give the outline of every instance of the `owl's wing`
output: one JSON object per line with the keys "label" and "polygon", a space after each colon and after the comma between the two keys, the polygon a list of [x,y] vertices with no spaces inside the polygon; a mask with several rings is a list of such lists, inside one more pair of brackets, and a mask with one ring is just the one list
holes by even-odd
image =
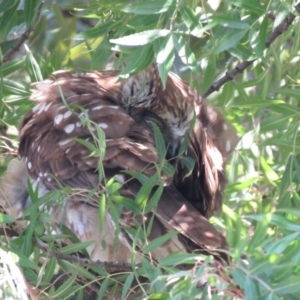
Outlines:
{"label": "owl's wing", "polygon": [[[70,72],[56,72],[55,77],[36,84],[37,91],[31,96],[38,104],[26,116],[21,127],[20,138],[19,156],[26,164],[29,175],[32,180],[39,182],[49,190],[55,189],[61,185],[88,191],[98,185],[102,189],[99,177],[98,167],[103,166],[105,177],[110,178],[116,176],[124,183],[119,193],[126,194],[134,200],[140,186],[137,182],[125,176],[121,171],[126,170],[141,172],[150,176],[156,172],[155,164],[159,162],[152,131],[142,123],[136,122],[109,91],[108,87],[100,88],[97,82],[97,71],[90,78],[87,73],[81,76]],[[154,212],[155,217],[149,238],[153,239],[171,230],[178,230],[185,238],[206,251],[220,248],[225,246],[220,234],[185,198],[172,184],[164,188],[162,196]],[[90,239],[100,241],[104,236],[99,236],[98,203],[94,200],[85,201],[84,197],[72,196],[65,206],[64,222],[83,240]],[[154,254],[154,258],[160,259],[166,254],[187,248],[181,242],[182,238],[175,237],[165,244]],[[107,249],[111,249],[114,224],[108,211],[107,212],[103,231],[109,239]],[[124,210],[120,223],[125,225],[131,223],[132,214]],[[125,232],[120,238],[123,244],[128,248],[130,239]],[[105,134],[105,138],[98,136],[97,128],[101,128]],[[157,117],[157,124],[162,128],[163,121]],[[61,213],[54,206],[53,211],[57,216]],[[101,247],[99,257],[105,255]],[[120,251],[128,258],[127,251]],[[125,260],[118,255],[114,259]],[[104,258],[110,257],[111,250]],[[151,122],[156,118],[151,114]],[[102,155],[101,165],[98,160]],[[148,111],[144,116],[149,117]],[[143,114],[143,109],[139,114]]]}

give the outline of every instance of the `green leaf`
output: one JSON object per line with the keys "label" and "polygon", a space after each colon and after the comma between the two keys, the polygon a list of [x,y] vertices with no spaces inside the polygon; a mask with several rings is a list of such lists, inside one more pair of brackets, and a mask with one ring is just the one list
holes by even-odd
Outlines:
{"label": "green leaf", "polygon": [[258,177],[254,177],[243,181],[244,182],[228,185],[226,186],[225,191],[226,194],[230,194],[236,191],[240,191],[244,190],[248,187],[252,185],[253,183],[257,182]]}
{"label": "green leaf", "polygon": [[32,54],[32,53],[29,49],[25,43],[24,47],[27,55],[26,56],[27,61],[29,65],[28,68],[30,69],[28,70],[31,75],[32,73],[32,81],[36,82],[38,81],[42,81],[43,79],[39,65]]}
{"label": "green leaf", "polygon": [[12,223],[16,220],[14,218],[6,214],[0,213],[0,224],[5,224]]}
{"label": "green leaf", "polygon": [[110,278],[111,277],[106,277],[101,283],[101,288],[100,288],[98,296],[98,300],[102,300],[104,297],[107,291],[108,286]]}
{"label": "green leaf", "polygon": [[94,144],[83,139],[77,138],[73,138],[70,140],[72,140],[79,143],[80,144],[81,144],[91,151],[95,151],[97,149]]}
{"label": "green leaf", "polygon": [[219,102],[219,105],[224,107],[228,105],[230,108],[232,103],[230,103],[228,102],[232,99],[234,91],[233,84],[232,82],[229,82],[223,86],[220,94],[219,99],[223,99]]}
{"label": "green leaf", "polygon": [[90,39],[98,38],[103,35],[107,33],[111,30],[118,26],[118,22],[112,21],[114,20],[110,20],[103,23],[99,22],[97,25],[92,28],[87,29],[86,31],[76,34],[74,37],[75,40]]}
{"label": "green leaf", "polygon": [[298,208],[299,209],[295,208],[280,208],[275,211],[279,213],[280,212],[281,212],[293,215],[297,217],[300,217],[300,209]]}
{"label": "green leaf", "polygon": [[139,172],[132,171],[128,170],[125,170],[121,171],[131,176],[139,181],[142,185],[146,183],[148,180],[149,179],[146,175]]}
{"label": "green leaf", "polygon": [[140,206],[133,200],[132,199],[121,196],[116,195],[112,195],[111,197],[110,195],[111,200],[116,202],[121,205],[122,205],[131,211],[135,214],[140,214],[141,212]]}
{"label": "green leaf", "polygon": [[163,88],[165,89],[168,76],[168,74],[172,66],[175,56],[175,54],[172,35],[169,36],[164,38],[158,39],[154,42],[154,47],[156,55],[156,61],[158,65],[159,74],[163,84]]}
{"label": "green leaf", "polygon": [[[0,41],[4,41],[5,40],[7,35],[11,29],[19,24],[19,21],[17,17],[17,8],[20,2],[20,0],[16,0],[18,1],[2,1],[1,5],[6,2],[10,2],[11,4],[8,8],[8,5],[4,7],[6,8],[5,13],[3,13],[0,19],[0,29],[1,27],[0,34]],[[1,13],[4,11],[0,11]]]}
{"label": "green leaf", "polygon": [[110,42],[116,44],[126,46],[139,46],[148,44],[160,37],[164,37],[170,34],[170,31],[166,29],[158,29],[154,30],[149,30],[138,33],[133,34],[116,39],[111,39]]}
{"label": "green leaf", "polygon": [[255,229],[254,235],[252,237],[250,242],[248,246],[248,250],[249,252],[254,251],[256,247],[260,246],[263,241],[265,240],[267,231],[269,227],[270,219],[271,221],[271,216],[270,214],[266,214],[265,218],[259,222]]}
{"label": "green leaf", "polygon": [[24,18],[28,28],[32,23],[33,19],[33,18],[35,14],[35,11],[39,2],[38,0],[26,0],[24,3]]}
{"label": "green leaf", "polygon": [[14,6],[19,4],[20,1],[18,0],[12,0],[8,1],[2,1],[0,4],[0,12],[3,13],[7,10]]}
{"label": "green leaf", "polygon": [[237,45],[240,40],[245,36],[248,31],[249,30],[234,30],[229,32],[222,37],[213,51],[214,54],[217,54],[224,51],[229,49]]}
{"label": "green leaf", "polygon": [[[300,225],[294,222],[292,222],[288,220],[282,216],[276,214],[272,214],[272,216],[270,222],[272,224],[284,229],[291,231],[300,231]],[[260,221],[265,218],[266,215],[264,214],[259,214],[257,215],[246,215],[245,218],[251,220],[255,220]]]}
{"label": "green leaf", "polygon": [[161,197],[164,187],[164,183],[163,183],[161,184],[160,184],[148,202],[146,206],[145,211],[146,214],[152,210],[157,204]]}
{"label": "green leaf", "polygon": [[102,234],[102,231],[104,227],[105,218],[106,208],[106,197],[105,193],[102,193],[99,200],[99,234]]}
{"label": "green leaf", "polygon": [[147,45],[147,46],[140,48],[136,49],[131,55],[135,58],[131,60],[130,60],[126,66],[123,70],[120,76],[122,78],[127,78],[131,75],[137,74],[138,73],[143,70],[148,66],[149,66],[152,61],[154,56],[153,53],[152,45]]}
{"label": "green leaf", "polygon": [[172,238],[178,234],[179,233],[175,231],[171,231],[157,238],[152,241],[144,248],[143,252],[145,253],[149,253],[153,251],[165,243]]}
{"label": "green leaf", "polygon": [[142,260],[142,268],[143,270],[146,274],[148,278],[153,278],[154,270],[153,266],[150,263],[147,259],[143,257]]}
{"label": "green leaf", "polygon": [[151,1],[145,1],[137,3],[121,6],[117,7],[122,11],[126,13],[141,14],[141,15],[160,14],[169,10],[173,3],[173,0],[153,0]]}
{"label": "green leaf", "polygon": [[69,278],[51,295],[53,299],[69,298],[66,296],[71,296],[73,293],[71,289],[76,280],[77,274],[77,272],[73,272]]}
{"label": "green leaf", "polygon": [[171,254],[164,258],[159,262],[159,266],[163,267],[174,266],[182,264],[189,264],[194,265],[196,261],[200,260],[199,259],[199,255],[197,254],[178,253],[171,253]]}
{"label": "green leaf", "polygon": [[[239,43],[234,47],[229,49],[228,52],[233,56],[241,60],[251,60],[256,59],[256,58],[253,52],[247,47]],[[248,82],[247,80],[245,83],[241,82],[241,84],[247,84]],[[262,75],[258,74],[258,78],[259,77]],[[254,80],[256,79],[255,77]],[[251,81],[250,79],[249,81]]]}
{"label": "green leaf", "polygon": [[64,266],[68,267],[70,271],[71,270],[76,270],[77,274],[83,277],[92,281],[98,280],[97,279],[97,277],[93,274],[91,273],[89,269],[86,268],[86,266],[82,266],[75,263],[64,260]]}
{"label": "green leaf", "polygon": [[167,292],[158,292],[160,293],[155,293],[150,295],[147,299],[150,300],[166,300],[171,299],[170,297],[172,296]]}
{"label": "green leaf", "polygon": [[104,69],[107,63],[108,58],[112,55],[111,46],[111,45],[106,37],[97,47],[94,51],[92,55],[92,64],[95,69],[100,69],[98,70]]}
{"label": "green leaf", "polygon": [[182,155],[187,149],[189,144],[189,139],[187,135],[184,138],[183,142],[181,144],[178,152],[178,156]]}
{"label": "green leaf", "polygon": [[69,245],[62,248],[59,251],[64,254],[70,254],[78,252],[82,250],[82,249],[86,249],[89,246],[95,243],[93,242],[95,241],[88,241],[86,242],[82,242]]}
{"label": "green leaf", "polygon": [[265,17],[260,28],[260,30],[259,32],[254,30],[255,29],[250,30],[249,34],[249,38],[250,44],[257,57],[264,59],[264,57],[263,53],[265,49],[265,45],[267,33],[268,23],[268,17]]}
{"label": "green leaf", "polygon": [[204,92],[209,88],[214,81],[214,79],[216,75],[216,58],[214,55],[210,55],[207,59],[207,65],[205,70],[203,84],[201,88]]}
{"label": "green leaf", "polygon": [[217,22],[220,26],[237,29],[249,29],[250,27],[250,25],[245,21],[239,20],[241,19],[234,17],[236,16],[221,15],[217,15],[212,17],[212,20]]}
{"label": "green leaf", "polygon": [[124,283],[122,291],[122,299],[125,299],[134,279],[134,274],[132,273],[128,275]]}
{"label": "green leaf", "polygon": [[162,172],[168,176],[168,177],[172,177],[174,174],[175,173],[175,169],[171,164],[165,163],[163,166]]}
{"label": "green leaf", "polygon": [[266,12],[263,6],[258,2],[254,0],[234,0],[233,3],[238,6],[243,8],[254,14],[261,15]]}
{"label": "green leaf", "polygon": [[12,252],[13,256],[15,259],[15,261],[18,261],[21,267],[26,269],[29,268],[35,271],[37,271],[39,270],[39,266],[33,262],[31,258],[26,257],[22,252],[16,249],[9,249],[4,246],[1,245],[1,249],[2,249],[8,252]]}
{"label": "green leaf", "polygon": [[3,77],[8,75],[18,70],[23,66],[25,61],[25,57],[20,57],[22,58],[15,59],[2,64],[0,67],[0,72]]}
{"label": "green leaf", "polygon": [[148,179],[146,183],[145,182],[139,191],[136,196],[136,202],[142,207],[144,207],[145,206],[147,202],[152,189],[158,182],[159,177],[157,173],[156,173]]}
{"label": "green leaf", "polygon": [[280,295],[299,295],[300,291],[300,283],[299,285],[300,280],[300,276],[292,276],[290,277],[285,279],[274,285],[273,284],[273,288],[274,292],[279,294]]}
{"label": "green leaf", "polygon": [[16,81],[8,79],[9,78],[3,78],[3,92],[8,92],[9,94],[20,95],[29,96],[29,93],[22,84],[16,82]]}
{"label": "green leaf", "polygon": [[164,162],[164,160],[166,156],[166,152],[167,152],[164,139],[162,134],[158,126],[153,122],[151,122],[151,126],[152,124],[154,134],[156,147],[158,155],[158,158],[160,163]]}
{"label": "green leaf", "polygon": [[185,5],[183,5],[180,10],[180,14],[182,19],[185,24],[190,30],[189,34],[190,34],[197,37],[202,37],[204,31],[203,31],[200,20],[199,19],[194,12],[189,6]]}
{"label": "green leaf", "polygon": [[275,185],[274,181],[277,181],[279,178],[278,174],[272,169],[264,157],[261,156],[260,158],[260,162],[265,175],[266,175],[267,179],[274,185]]}
{"label": "green leaf", "polygon": [[189,157],[181,157],[179,158],[181,163],[183,163],[183,165],[187,168],[188,172],[185,176],[184,178],[189,177],[193,171],[195,164],[195,160],[193,158]]}
{"label": "green leaf", "polygon": [[284,252],[286,249],[288,247],[296,241],[299,240],[299,236],[300,234],[299,232],[295,232],[295,233],[290,234],[283,237],[281,239],[274,242],[267,248],[267,252],[268,254],[277,253],[279,254]]}
{"label": "green leaf", "polygon": [[188,43],[186,42],[180,34],[173,33],[173,42],[176,50],[179,56],[183,63],[187,65],[189,67],[195,72],[197,69],[197,64],[196,59],[194,54],[189,47]]}
{"label": "green leaf", "polygon": [[246,277],[244,283],[243,288],[244,286],[245,294],[246,298],[244,299],[258,299],[259,293],[259,289],[258,291],[257,285],[255,280],[249,277]]}
{"label": "green leaf", "polygon": [[57,261],[55,257],[50,257],[50,258],[47,262],[45,269],[45,271],[43,275],[43,283],[50,283],[54,274],[56,266],[57,266]]}

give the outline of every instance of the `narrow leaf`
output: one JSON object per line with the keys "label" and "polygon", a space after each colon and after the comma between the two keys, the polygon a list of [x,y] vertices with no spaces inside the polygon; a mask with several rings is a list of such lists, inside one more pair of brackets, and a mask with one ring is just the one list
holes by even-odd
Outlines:
{"label": "narrow leaf", "polygon": [[122,37],[117,39],[111,39],[110,42],[115,44],[127,46],[139,46],[148,44],[152,42],[158,38],[167,36],[170,32],[171,31],[164,29],[160,29],[162,30],[156,29],[158,30],[149,30]]}
{"label": "narrow leaf", "polygon": [[147,253],[154,251],[156,249],[162,245],[173,237],[177,235],[179,233],[175,231],[172,231],[165,234],[164,235],[157,238],[152,241],[144,248],[144,252]]}
{"label": "narrow leaf", "polygon": [[125,5],[117,8],[126,13],[140,14],[142,15],[159,14],[165,12],[170,8],[173,3],[173,0],[154,0],[150,1],[145,1],[137,3]]}

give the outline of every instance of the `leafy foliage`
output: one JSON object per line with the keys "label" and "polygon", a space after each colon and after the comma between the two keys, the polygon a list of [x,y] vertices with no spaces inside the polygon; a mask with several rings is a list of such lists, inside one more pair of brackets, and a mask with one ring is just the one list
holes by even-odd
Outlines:
{"label": "leafy foliage", "polygon": [[[46,213],[38,210],[39,205],[51,201],[46,196],[39,200],[33,188],[31,194],[33,204],[25,214],[32,223],[16,238],[1,237],[0,255],[1,259],[1,298],[12,297],[16,299],[42,298],[65,299],[78,291],[77,299],[84,297],[84,291],[77,278],[85,278],[89,285],[98,280],[102,280],[98,298],[111,299],[114,293],[119,294],[121,299],[128,299],[127,295],[138,287],[143,287],[135,297],[153,299],[231,299],[232,283],[239,286],[247,299],[296,299],[300,292],[300,272],[299,237],[300,204],[299,187],[300,179],[299,102],[299,42],[300,36],[298,16],[287,30],[275,40],[268,50],[265,46],[266,38],[290,12],[297,14],[291,1],[268,0],[261,3],[255,0],[203,1],[152,0],[128,2],[120,0],[98,0],[46,2],[41,9],[39,0],[9,1],[1,0],[0,5],[0,45],[1,49],[0,84],[0,118],[1,142],[0,172],[3,173],[17,146],[17,129],[19,121],[32,105],[28,98],[30,94],[30,83],[46,77],[54,70],[69,69],[84,71],[104,68],[112,56],[112,50],[120,53],[112,62],[115,68],[122,68],[122,77],[125,78],[142,70],[153,60],[157,61],[161,78],[165,82],[169,70],[175,71],[201,93],[205,93],[212,83],[234,68],[242,60],[256,59],[250,67],[209,97],[209,101],[222,109],[227,117],[235,126],[241,138],[228,167],[229,182],[222,216],[211,220],[219,229],[224,231],[233,257],[233,265],[227,270],[228,282],[221,282],[211,259],[193,255],[173,254],[161,261],[156,268],[144,257],[141,268],[114,275],[109,274],[104,268],[95,265],[90,267],[69,261],[41,250],[46,242],[51,247],[60,243],[61,239],[71,234],[65,229],[57,236],[45,233],[51,221]],[[72,236],[73,245],[60,248],[59,253],[69,254],[79,252],[88,245],[79,242]],[[21,48],[13,50],[13,56],[6,61],[6,55],[26,30],[31,28],[31,35]],[[101,200],[102,214],[106,203],[118,219],[117,198],[112,185],[111,201]],[[176,266],[181,263],[193,264],[199,259],[203,261],[203,265],[192,272],[179,270]],[[51,280],[59,268],[68,276],[57,289]],[[137,203],[144,202],[150,187],[144,184]],[[165,236],[144,247],[146,252],[165,241]],[[137,211],[141,208],[128,199],[122,204]],[[209,284],[199,290],[199,280],[205,275],[209,280]],[[65,191],[51,196],[58,201],[63,201]],[[0,217],[0,223],[13,222],[3,213]],[[148,205],[153,206],[159,195],[154,195]],[[161,147],[159,133],[156,133],[157,145]],[[147,276],[147,283],[140,280],[141,274]],[[165,166],[160,166],[166,172],[173,172]],[[186,161],[186,165],[192,166],[192,162]],[[136,174],[143,181],[143,176]],[[13,281],[6,280],[9,276]]]}

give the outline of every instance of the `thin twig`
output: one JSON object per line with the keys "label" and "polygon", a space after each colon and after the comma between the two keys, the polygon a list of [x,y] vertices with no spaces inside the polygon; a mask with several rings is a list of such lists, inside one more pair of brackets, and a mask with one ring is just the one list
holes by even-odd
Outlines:
{"label": "thin twig", "polygon": [[[256,59],[248,61],[242,61],[244,62],[238,64],[234,69],[228,72],[221,78],[212,84],[208,89],[203,96],[207,97],[214,92],[219,90],[226,82],[233,80],[235,76],[242,72],[253,63]],[[266,39],[265,46],[267,48],[271,47],[270,46],[274,41],[276,39],[284,32],[287,31],[287,30],[294,20],[296,16],[292,13],[289,13],[285,18],[274,30]],[[295,5],[295,8],[300,15],[300,3],[299,3]]]}
{"label": "thin twig", "polygon": [[20,50],[20,48],[23,44],[29,37],[34,28],[34,27],[37,23],[39,19],[41,11],[43,5],[43,1],[39,6],[37,10],[37,12],[35,20],[33,23],[33,25],[30,25],[21,36],[20,38],[15,45],[13,45],[9,51],[3,56],[3,60],[4,61],[0,62],[0,67],[3,62],[6,62],[12,59],[13,54]]}

